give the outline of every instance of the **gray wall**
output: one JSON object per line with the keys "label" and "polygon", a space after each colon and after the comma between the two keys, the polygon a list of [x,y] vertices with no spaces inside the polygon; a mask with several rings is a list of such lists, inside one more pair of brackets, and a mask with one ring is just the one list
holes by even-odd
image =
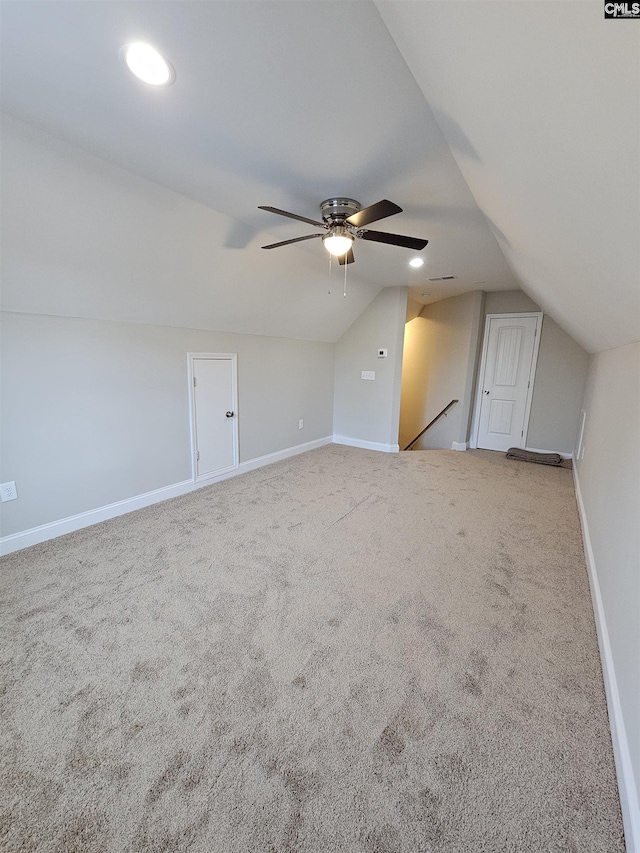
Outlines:
{"label": "gray wall", "polygon": [[550,316],[544,315],[527,441],[529,447],[566,453],[573,453],[588,368],[589,356],[582,347],[560,328]]}
{"label": "gray wall", "polygon": [[417,315],[412,317],[408,315],[404,338],[403,363],[399,433],[399,444],[401,449],[405,448],[428,422],[425,412],[428,386],[428,361],[430,346],[428,330],[429,326],[427,319]]}
{"label": "gray wall", "polygon": [[409,322],[420,314],[424,308],[424,304],[412,298],[409,292],[407,300],[406,322]]}
{"label": "gray wall", "polygon": [[[394,446],[398,444],[398,435],[404,327],[407,307],[407,288],[385,288],[335,345],[334,434],[346,438]],[[375,371],[376,381],[361,380],[362,370]],[[387,348],[388,358],[377,358],[377,348]]]}
{"label": "gray wall", "polygon": [[[589,357],[585,350],[578,344],[548,315],[544,315],[527,441],[529,448],[572,454],[574,448],[588,367]],[[486,293],[484,314],[494,314],[539,311],[539,307],[522,291],[507,291]]]}
{"label": "gray wall", "polygon": [[592,356],[583,404],[586,417],[583,441],[584,457],[577,462],[577,471],[611,648],[612,657],[636,786],[640,792],[640,625],[640,452],[640,342]]}
{"label": "gray wall", "polygon": [[467,434],[472,404],[472,396],[482,317],[483,293],[476,291],[447,299],[425,306],[420,315],[406,324],[403,366],[400,430],[400,443],[403,448],[454,398],[460,402],[444,417],[415,445],[416,449],[451,448],[453,442],[465,442]]}
{"label": "gray wall", "polygon": [[[115,322],[5,313],[2,317],[2,428],[1,482],[16,480],[19,499],[2,504],[2,535],[7,535],[189,479],[191,475],[187,364],[187,352],[233,352],[238,354],[239,436],[241,462],[332,434],[334,344]],[[304,430],[298,430],[298,419],[304,418]]]}
{"label": "gray wall", "polygon": [[518,313],[523,312],[540,311],[539,306],[535,303],[523,292],[519,290],[509,291],[486,292],[484,314]]}

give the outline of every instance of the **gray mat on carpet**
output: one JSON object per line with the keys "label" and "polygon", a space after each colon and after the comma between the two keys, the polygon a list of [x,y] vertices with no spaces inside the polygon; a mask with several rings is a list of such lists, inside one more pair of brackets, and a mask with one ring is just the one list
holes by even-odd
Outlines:
{"label": "gray mat on carpet", "polygon": [[571,460],[562,458],[561,454],[536,452],[513,447],[507,451],[506,456],[507,459],[530,462],[561,467],[571,468]]}

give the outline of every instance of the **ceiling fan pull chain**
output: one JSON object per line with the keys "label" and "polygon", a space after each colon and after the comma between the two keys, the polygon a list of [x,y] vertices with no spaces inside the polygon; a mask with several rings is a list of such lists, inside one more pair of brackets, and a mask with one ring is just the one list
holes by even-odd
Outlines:
{"label": "ceiling fan pull chain", "polygon": [[348,265],[346,262],[344,265],[344,288],[343,297],[346,298],[347,294],[347,273]]}

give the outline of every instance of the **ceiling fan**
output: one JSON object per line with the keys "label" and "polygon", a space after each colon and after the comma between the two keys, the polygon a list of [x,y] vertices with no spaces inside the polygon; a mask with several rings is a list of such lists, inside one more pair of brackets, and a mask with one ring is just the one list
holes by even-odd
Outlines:
{"label": "ceiling fan", "polygon": [[269,206],[259,206],[259,208],[279,215],[298,220],[323,229],[324,231],[263,246],[264,249],[271,249],[298,242],[321,237],[324,245],[331,255],[338,257],[341,265],[354,263],[353,244],[356,238],[399,246],[419,251],[427,245],[427,240],[372,230],[365,227],[371,223],[401,212],[402,208],[386,199],[363,209],[355,199],[338,197],[325,200],[320,205],[322,222]]}

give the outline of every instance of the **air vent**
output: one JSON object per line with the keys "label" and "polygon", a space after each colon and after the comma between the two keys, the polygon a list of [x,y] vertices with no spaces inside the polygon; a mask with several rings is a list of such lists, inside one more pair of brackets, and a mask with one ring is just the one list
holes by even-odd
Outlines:
{"label": "air vent", "polygon": [[452,280],[456,278],[454,275],[445,275],[445,276],[430,278],[429,277],[429,281],[433,282],[440,281]]}

